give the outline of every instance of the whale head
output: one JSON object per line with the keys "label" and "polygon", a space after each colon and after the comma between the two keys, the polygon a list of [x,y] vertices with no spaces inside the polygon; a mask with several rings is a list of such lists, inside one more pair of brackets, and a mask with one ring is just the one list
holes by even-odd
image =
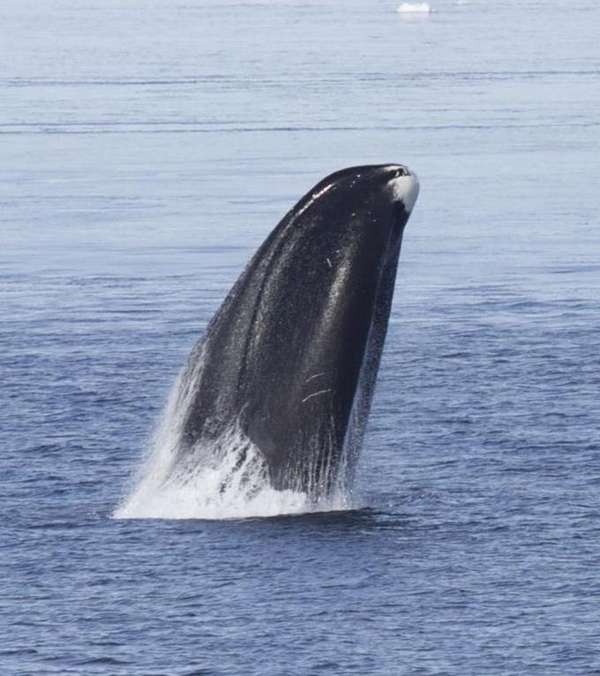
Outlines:
{"label": "whale head", "polygon": [[[347,167],[326,177],[305,194],[273,230],[251,260],[211,322],[204,337],[189,361],[186,386],[193,396],[184,416],[184,446],[191,447],[200,440],[215,438],[235,424],[259,450],[264,459],[273,488],[301,490],[318,499],[336,486],[350,481],[369,410],[388,323],[403,232],[418,195],[419,183],[415,174],[402,164]],[[202,354],[202,369],[195,363]]]}

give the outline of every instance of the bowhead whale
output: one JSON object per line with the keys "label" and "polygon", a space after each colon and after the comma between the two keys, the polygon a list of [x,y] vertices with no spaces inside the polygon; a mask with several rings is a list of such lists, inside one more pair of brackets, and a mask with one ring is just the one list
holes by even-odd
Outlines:
{"label": "bowhead whale", "polygon": [[350,167],[332,174],[315,185],[283,218],[254,255],[192,351],[181,380],[181,435],[175,465],[199,457],[195,449],[215,443],[234,428],[258,450],[272,488],[301,491],[316,500],[329,494],[333,488],[350,484],[370,406],[388,323],[403,232],[419,191],[418,178],[401,164]]}

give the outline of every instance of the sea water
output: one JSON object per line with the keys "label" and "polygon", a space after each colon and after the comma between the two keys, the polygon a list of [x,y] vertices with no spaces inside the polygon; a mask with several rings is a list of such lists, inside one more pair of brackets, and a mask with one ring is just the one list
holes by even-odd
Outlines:
{"label": "sea water", "polygon": [[[5,674],[474,674],[600,674],[600,232],[598,218],[600,63],[597,2],[431,0],[426,11],[397,11],[402,3],[317,0],[54,1],[6,0],[2,6],[0,53],[0,570],[0,673]],[[189,352],[253,251],[300,196],[326,174],[346,165],[403,162],[420,174],[421,194],[405,234],[387,343],[352,502],[311,514],[301,497],[262,494],[260,501],[210,502],[211,475],[174,499],[153,487],[135,504],[148,456],[156,445],[169,394]]]}

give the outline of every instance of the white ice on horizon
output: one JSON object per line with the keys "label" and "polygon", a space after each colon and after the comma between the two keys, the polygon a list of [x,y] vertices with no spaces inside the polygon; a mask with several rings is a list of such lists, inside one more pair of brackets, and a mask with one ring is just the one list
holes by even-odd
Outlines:
{"label": "white ice on horizon", "polygon": [[428,2],[422,2],[418,3],[401,3],[397,9],[397,13],[416,13],[427,14],[433,12]]}

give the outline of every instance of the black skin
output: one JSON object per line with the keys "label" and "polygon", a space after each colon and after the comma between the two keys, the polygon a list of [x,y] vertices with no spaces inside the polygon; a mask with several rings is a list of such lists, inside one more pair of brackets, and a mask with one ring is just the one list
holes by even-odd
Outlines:
{"label": "black skin", "polygon": [[[192,352],[182,384],[193,392],[185,414],[180,454],[187,454],[197,441],[214,441],[235,423],[260,450],[264,458],[273,488],[300,490],[317,499],[329,492],[335,483],[344,449],[353,406],[365,420],[368,413],[388,323],[403,230],[409,215],[402,202],[394,201],[388,183],[393,177],[406,170],[399,165],[352,167],[329,175],[308,192],[267,237],[211,321],[205,335]],[[200,377],[197,366],[201,352],[204,356]]]}

